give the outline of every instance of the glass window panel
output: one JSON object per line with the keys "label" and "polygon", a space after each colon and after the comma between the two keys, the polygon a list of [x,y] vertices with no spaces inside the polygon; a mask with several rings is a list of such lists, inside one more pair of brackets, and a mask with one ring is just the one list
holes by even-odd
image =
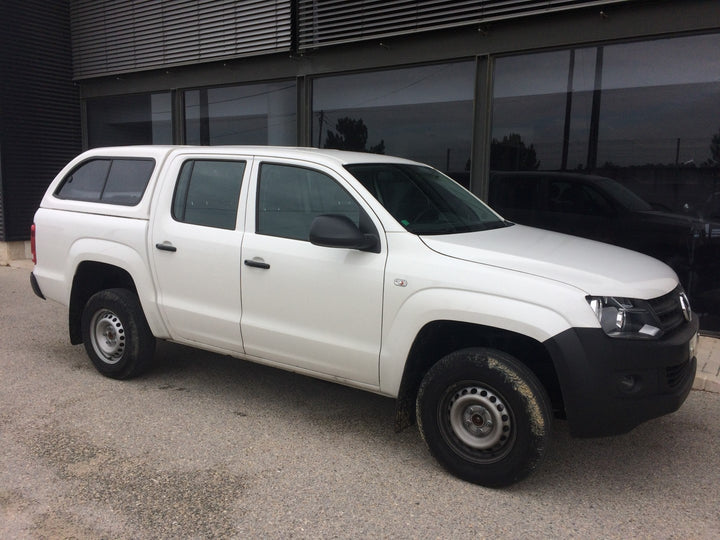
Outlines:
{"label": "glass window panel", "polygon": [[141,200],[155,165],[155,160],[115,159],[112,163],[102,195],[101,202],[124,205],[135,205]]}
{"label": "glass window panel", "polygon": [[593,47],[496,59],[495,67],[491,161],[492,170],[522,171],[525,179],[544,178],[549,201],[561,180],[572,186],[585,185],[585,197],[572,198],[569,186],[560,212],[541,207],[521,215],[509,202],[518,196],[506,193],[511,189],[509,173],[491,175],[490,202],[510,219],[605,241],[640,251],[665,261],[674,268],[701,316],[701,327],[720,332],[720,123],[717,113],[720,108],[720,35],[715,34]]}
{"label": "glass window panel", "polygon": [[595,73],[595,49],[580,49],[573,51],[561,51],[502,58],[496,61],[495,74],[491,155],[491,170],[556,170],[584,166],[586,161],[589,129],[590,112]]}
{"label": "glass window panel", "polygon": [[193,160],[184,163],[177,182],[173,203],[173,218],[178,221],[198,225],[233,230],[236,226],[239,196],[246,163],[239,161]]}
{"label": "glass window panel", "polygon": [[187,144],[221,145],[226,144],[295,145],[297,140],[296,115],[296,86],[294,82],[280,82],[191,90],[185,92],[185,119],[186,140]]}
{"label": "glass window panel", "polygon": [[80,165],[67,176],[57,191],[56,196],[63,199],[70,199],[84,201],[99,201],[107,177],[111,162],[110,160],[91,160]]}
{"label": "glass window panel", "polygon": [[172,123],[172,101],[170,92],[151,94],[151,108],[152,138],[153,144],[173,144]]}
{"label": "glass window panel", "polygon": [[548,189],[550,196],[548,200],[548,209],[553,212],[558,212],[594,216],[610,216],[614,215],[613,207],[601,192],[586,184],[576,183],[567,181],[560,179],[552,179],[549,183]]}
{"label": "glass window panel", "polygon": [[718,188],[718,148],[713,146],[713,137],[720,135],[720,121],[717,114],[720,102],[720,35],[707,35],[604,47],[602,97],[598,138],[598,165],[604,172],[628,183],[642,197],[659,207],[678,212],[701,213],[703,205]]}
{"label": "glass window panel", "polygon": [[169,92],[152,94],[140,94],[87,99],[87,122],[89,147],[113,146],[139,144],[172,144],[171,97]]}
{"label": "glass window panel", "polygon": [[518,211],[530,211],[538,208],[542,205],[541,192],[541,183],[539,178],[517,176],[512,173],[493,173],[490,178],[489,197],[495,207],[510,211],[516,217]]}
{"label": "glass window panel", "polygon": [[475,70],[473,61],[320,78],[313,81],[312,144],[319,147],[364,151],[396,155],[428,163],[458,179],[468,181],[470,164]]}
{"label": "glass window panel", "polygon": [[567,89],[567,79],[570,51],[559,51],[501,58],[496,60],[494,79],[494,98],[496,99],[554,94],[564,94]]}
{"label": "glass window panel", "polygon": [[503,221],[483,203],[448,177],[427,166],[390,163],[359,163],[344,166],[383,206],[406,230],[421,235],[448,234],[494,229],[508,225]]}
{"label": "glass window panel", "polygon": [[620,44],[605,47],[602,89],[634,87],[658,87],[670,85],[706,83],[710,81],[717,81],[720,73],[720,55],[717,54],[720,38],[717,34]]}
{"label": "glass window panel", "polygon": [[88,161],[80,165],[66,177],[56,193],[59,198],[99,202],[130,206],[137,204],[141,200],[150,177],[154,169],[155,162],[151,159],[97,159]]}
{"label": "glass window panel", "polygon": [[359,227],[361,210],[356,201],[339,185],[330,177],[320,172],[306,168],[274,164],[263,164],[260,171],[258,191],[257,214],[257,233],[268,235],[307,241],[309,237],[310,227],[315,217],[324,214],[341,214],[350,218]]}

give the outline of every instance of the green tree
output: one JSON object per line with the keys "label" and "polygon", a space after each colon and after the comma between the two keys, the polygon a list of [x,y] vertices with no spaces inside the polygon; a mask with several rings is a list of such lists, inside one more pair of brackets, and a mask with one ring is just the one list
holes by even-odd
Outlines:
{"label": "green tree", "polygon": [[522,170],[526,171],[537,170],[541,164],[537,159],[536,151],[532,143],[528,148],[522,139],[521,135],[512,132],[511,134],[504,136],[502,140],[493,139],[491,143],[491,152],[490,167],[494,170]]}
{"label": "green tree", "polygon": [[341,117],[336,123],[335,132],[328,130],[324,144],[324,148],[377,153],[380,154],[385,154],[385,146],[383,139],[377,145],[371,146],[369,150],[367,148],[368,130],[362,119],[355,119],[348,117]]}

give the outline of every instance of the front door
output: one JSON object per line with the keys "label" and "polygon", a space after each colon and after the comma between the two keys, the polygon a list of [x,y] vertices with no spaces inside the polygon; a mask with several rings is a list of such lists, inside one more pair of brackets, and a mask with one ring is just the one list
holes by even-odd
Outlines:
{"label": "front door", "polygon": [[323,214],[344,214],[362,228],[370,227],[376,235],[380,226],[370,221],[369,215],[332,171],[302,166],[287,162],[257,164],[257,181],[250,193],[258,198],[254,210],[249,212],[242,252],[243,267],[242,291],[243,305],[242,328],[245,351],[249,355],[357,383],[377,386],[381,331],[383,284],[386,249],[383,243],[380,253],[315,246],[308,241],[310,225],[315,216]]}

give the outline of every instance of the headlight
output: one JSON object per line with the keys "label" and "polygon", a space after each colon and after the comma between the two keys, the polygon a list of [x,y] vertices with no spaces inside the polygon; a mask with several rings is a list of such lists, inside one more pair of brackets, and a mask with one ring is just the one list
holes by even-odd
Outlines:
{"label": "headlight", "polygon": [[649,339],[659,337],[662,333],[661,327],[648,302],[636,299],[609,297],[595,297],[589,296],[585,298],[594,312],[606,334],[611,337],[620,338],[634,338]]}

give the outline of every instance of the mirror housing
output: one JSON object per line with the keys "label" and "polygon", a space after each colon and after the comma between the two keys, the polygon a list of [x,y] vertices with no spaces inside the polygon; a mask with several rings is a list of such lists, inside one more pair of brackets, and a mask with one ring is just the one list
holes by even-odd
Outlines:
{"label": "mirror housing", "polygon": [[379,241],[376,235],[368,234],[364,234],[355,224],[351,219],[344,215],[334,214],[324,214],[315,217],[311,225],[309,235],[309,239],[312,244],[324,247],[351,249],[366,251],[379,252]]}

